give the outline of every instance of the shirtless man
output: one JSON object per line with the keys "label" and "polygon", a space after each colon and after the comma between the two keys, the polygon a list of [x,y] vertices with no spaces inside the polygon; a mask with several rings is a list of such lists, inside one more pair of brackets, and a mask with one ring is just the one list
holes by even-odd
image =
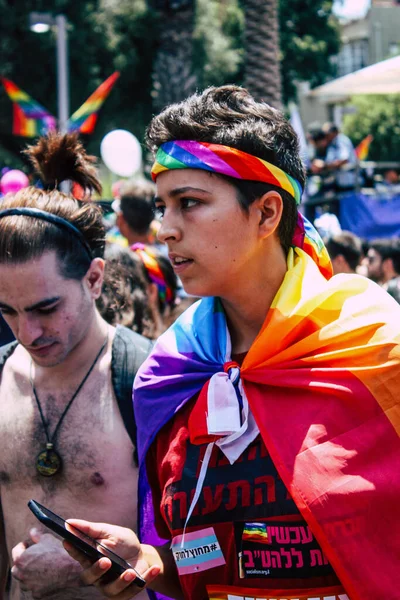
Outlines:
{"label": "shirtless man", "polygon": [[[113,385],[115,372],[111,369],[115,342],[121,331],[108,325],[97,312],[95,302],[101,292],[104,269],[104,232],[100,210],[92,203],[81,204],[55,190],[46,191],[27,188],[13,198],[3,200],[0,212],[0,310],[19,343],[6,361],[0,376],[0,600],[4,600],[8,571],[11,566],[10,599],[17,600],[36,598],[93,600],[100,595],[95,587],[85,587],[80,580],[81,567],[67,555],[60,540],[37,521],[26,506],[31,497],[65,518],[76,514],[97,521],[107,521],[136,529],[137,468],[133,456],[133,444],[122,419]],[[48,162],[54,161],[54,145],[61,144],[59,136],[51,142],[41,140],[43,154]],[[129,331],[133,339],[133,350],[144,357],[150,342]],[[75,142],[76,163],[90,171],[90,165],[80,144]],[[25,213],[12,216],[3,212],[11,207],[24,207]],[[96,187],[93,174],[83,181],[85,188]],[[68,162],[57,155],[58,171]],[[60,182],[66,176],[59,172],[54,179]],[[53,214],[63,218],[54,224]],[[67,223],[77,226],[76,233]],[[44,211],[35,214],[32,207]]]}

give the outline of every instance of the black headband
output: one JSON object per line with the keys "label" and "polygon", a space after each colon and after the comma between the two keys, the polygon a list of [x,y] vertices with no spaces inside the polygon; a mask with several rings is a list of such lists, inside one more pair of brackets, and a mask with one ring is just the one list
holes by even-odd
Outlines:
{"label": "black headband", "polygon": [[9,208],[0,211],[0,218],[8,216],[26,216],[35,218],[46,221],[73,233],[79,240],[89,255],[90,260],[92,260],[92,256],[91,249],[81,231],[71,223],[65,219],[57,215],[37,208],[20,207],[18,208]]}

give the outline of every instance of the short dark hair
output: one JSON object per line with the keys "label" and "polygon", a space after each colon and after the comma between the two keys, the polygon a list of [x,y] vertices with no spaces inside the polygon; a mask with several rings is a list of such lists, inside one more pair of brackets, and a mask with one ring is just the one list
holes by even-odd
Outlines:
{"label": "short dark hair", "polygon": [[341,233],[329,238],[326,244],[327,249],[330,256],[333,259],[340,255],[344,257],[351,269],[355,270],[359,263],[363,252],[361,239],[350,231],[342,231]]}
{"label": "short dark hair", "polygon": [[152,182],[145,180],[139,181],[132,181],[122,187],[120,201],[120,210],[126,222],[131,229],[141,235],[145,234],[149,231],[150,225],[154,217],[154,207],[153,202],[155,191],[155,187]]}
{"label": "short dark hair", "polygon": [[398,274],[400,274],[400,240],[397,238],[376,238],[369,243],[369,247],[373,249],[380,254],[383,260],[392,259],[394,271]]}
{"label": "short dark hair", "polygon": [[[299,143],[295,131],[281,112],[264,103],[258,102],[243,88],[231,84],[220,87],[211,87],[200,93],[195,94],[183,101],[169,106],[152,119],[147,131],[147,145],[154,152],[164,143],[175,140],[193,140],[225,145],[248,153],[268,161],[299,181],[303,188],[305,183],[305,171],[299,155]],[[278,228],[279,240],[286,251],[290,247],[297,220],[297,208],[294,198],[284,190],[271,184],[241,180],[225,177],[238,191],[238,199],[243,209],[247,211],[250,204],[269,190],[277,190],[283,199],[283,214]]]}
{"label": "short dark hair", "polygon": [[309,135],[312,141],[315,142],[321,141],[325,139],[326,137],[326,133],[321,129],[312,129],[314,130],[310,130]]}
{"label": "short dark hair", "polygon": [[92,258],[103,256],[105,243],[105,232],[101,207],[90,201],[78,201],[70,195],[61,192],[56,188],[62,181],[70,180],[79,184],[86,192],[101,191],[101,186],[93,165],[95,158],[87,155],[76,134],[66,134],[52,133],[47,136],[39,139],[36,145],[28,148],[27,153],[42,180],[45,190],[30,186],[21,190],[17,194],[5,196],[0,205],[0,210],[19,207],[40,209],[58,216],[68,221],[81,232],[90,249],[90,256],[84,245],[75,234],[62,227],[38,218],[22,215],[7,216],[0,218],[0,263],[20,263],[40,257],[44,252],[55,251],[58,259],[61,274],[66,278],[81,280],[89,268]]}
{"label": "short dark hair", "polygon": [[339,133],[339,128],[335,123],[331,122],[327,122],[322,125],[322,130],[325,134],[334,133]]}

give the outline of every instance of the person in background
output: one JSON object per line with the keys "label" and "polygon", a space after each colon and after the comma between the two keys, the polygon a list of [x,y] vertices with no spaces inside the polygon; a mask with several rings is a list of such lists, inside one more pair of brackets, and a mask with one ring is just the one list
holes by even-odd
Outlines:
{"label": "person in background", "polygon": [[28,600],[45,597],[49,600],[96,600],[100,595],[94,587],[83,585],[76,564],[65,551],[60,540],[37,521],[27,507],[28,499],[34,498],[65,518],[78,513],[100,521],[109,520],[120,525],[137,528],[137,465],[134,460],[136,442],[132,403],[132,383],[137,370],[152,345],[149,340],[123,327],[112,328],[100,315],[96,307],[103,283],[105,234],[101,208],[94,202],[80,202],[56,188],[63,180],[77,182],[86,191],[102,190],[91,158],[75,135],[52,133],[29,149],[28,155],[43,180],[45,189],[28,187],[3,199],[0,208],[0,310],[17,341],[2,348],[0,354],[0,599],[4,598],[7,576],[11,567],[10,600]]}
{"label": "person in background", "polygon": [[393,241],[393,246],[396,248],[392,256],[393,269],[395,276],[390,279],[384,286],[387,292],[400,304],[400,239],[398,238]]}
{"label": "person in background", "polygon": [[326,176],[330,173],[334,174],[336,192],[342,192],[352,190],[356,187],[357,177],[356,169],[357,165],[357,158],[353,144],[348,136],[340,132],[339,128],[335,124],[327,122],[323,125],[322,129],[326,136],[327,145],[326,154],[322,171]]}
{"label": "person in background", "polygon": [[140,243],[150,246],[160,246],[156,239],[157,229],[159,225],[154,219],[154,208],[153,204],[155,189],[153,182],[143,179],[128,181],[121,187],[120,194],[120,198],[113,202],[113,207],[117,215],[116,224],[121,234],[127,241],[129,247],[136,243]]}
{"label": "person in background", "polygon": [[326,134],[321,127],[311,129],[308,134],[308,138],[310,145],[310,149],[309,172],[310,175],[319,174],[323,168],[327,150],[328,142]]}
{"label": "person in background", "polygon": [[388,169],[384,171],[383,178],[374,182],[374,187],[380,199],[392,200],[394,196],[400,195],[400,183],[398,174],[395,169]]}
{"label": "person in background", "polygon": [[110,244],[106,246],[105,255],[106,263],[105,268],[104,281],[101,294],[96,303],[97,308],[106,322],[113,326],[122,325],[150,339],[155,339],[158,334],[158,321],[155,321],[149,300],[147,274],[141,260],[131,251],[116,244]]}
{"label": "person in background", "polygon": [[316,211],[317,215],[313,223],[317,230],[323,240],[325,240],[333,236],[340,234],[342,230],[338,217],[332,211],[331,204],[323,204],[322,206],[317,208]]}
{"label": "person in background", "polygon": [[[148,146],[155,156],[152,172],[157,188],[155,204],[161,218],[160,239],[168,245],[170,259],[187,292],[203,298],[191,307],[161,336],[136,377],[133,396],[138,435],[140,512],[139,539],[132,531],[106,524],[72,520],[72,524],[112,547],[138,569],[152,591],[185,600],[272,599],[282,598],[347,600],[391,598],[398,596],[400,522],[397,517],[400,498],[399,458],[400,307],[372,281],[355,275],[333,276],[327,251],[314,228],[298,211],[305,178],[296,134],[284,115],[235,85],[207,89],[165,109],[153,119],[148,130]],[[115,600],[125,600],[138,594],[134,573],[130,568],[112,583],[104,584],[100,578],[111,566],[105,557],[93,565],[67,543],[68,551],[85,566],[84,580]]]}
{"label": "person in background", "polygon": [[178,290],[178,279],[171,264],[170,260],[152,247],[140,243],[136,243],[131,246],[131,250],[142,263],[144,269],[147,282],[147,293],[149,306],[154,324],[153,337],[156,338],[164,332],[168,325],[172,323],[175,319],[175,310],[181,301],[177,294]]}
{"label": "person in background", "polygon": [[367,269],[367,277],[380,285],[385,287],[393,279],[399,276],[400,272],[400,251],[398,239],[388,238],[377,238],[369,242],[369,249],[363,261]]}
{"label": "person in background", "polygon": [[327,239],[326,246],[332,263],[334,274],[345,273],[351,273],[355,274],[359,265],[363,255],[361,239],[350,231],[343,230],[339,233]]}
{"label": "person in background", "polygon": [[389,186],[397,186],[399,183],[399,177],[398,172],[394,169],[387,169],[384,173],[383,182],[387,184]]}

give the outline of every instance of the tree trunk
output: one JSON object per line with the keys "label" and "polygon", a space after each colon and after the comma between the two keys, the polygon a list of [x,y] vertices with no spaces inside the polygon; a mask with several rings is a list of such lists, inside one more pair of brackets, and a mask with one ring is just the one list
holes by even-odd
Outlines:
{"label": "tree trunk", "polygon": [[279,33],[277,0],[245,0],[245,62],[244,85],[256,100],[265,102],[278,109],[282,109],[282,93],[279,57]]}
{"label": "tree trunk", "polygon": [[185,6],[180,8],[163,11],[160,18],[160,43],[154,66],[153,77],[153,107],[157,112],[172,103],[181,101],[196,90],[196,78],[192,70],[192,38],[195,16],[194,1],[181,3]]}

